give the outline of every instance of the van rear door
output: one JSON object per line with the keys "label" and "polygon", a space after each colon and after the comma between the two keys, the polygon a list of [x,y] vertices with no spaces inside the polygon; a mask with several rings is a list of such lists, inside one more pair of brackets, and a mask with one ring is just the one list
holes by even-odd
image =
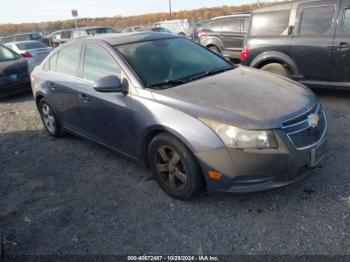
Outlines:
{"label": "van rear door", "polygon": [[300,75],[306,80],[331,81],[332,79],[332,49],[338,13],[339,10],[340,0],[327,0],[323,1],[311,2],[298,5],[297,16],[295,23],[295,31],[292,43],[292,57],[298,67]]}

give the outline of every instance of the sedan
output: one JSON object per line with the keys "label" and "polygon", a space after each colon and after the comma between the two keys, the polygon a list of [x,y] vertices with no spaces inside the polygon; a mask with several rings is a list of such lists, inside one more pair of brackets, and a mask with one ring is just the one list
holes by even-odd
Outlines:
{"label": "sedan", "polygon": [[184,200],[192,197],[202,190],[241,193],[260,191],[288,185],[302,178],[307,169],[316,167],[326,152],[327,123],[324,109],[314,94],[307,88],[290,80],[268,73],[232,64],[213,52],[185,38],[169,34],[146,32],[111,35],[73,41],[59,47],[31,74],[32,86],[36,104],[46,129],[51,136],[58,137],[68,131],[106,146],[150,168],[154,177],[162,189],[172,197]]}
{"label": "sedan", "polygon": [[0,97],[8,96],[13,95],[26,90],[30,90],[30,85],[28,69],[27,61],[18,54],[6,47],[0,44]]}
{"label": "sedan", "polygon": [[32,41],[23,41],[19,42],[7,43],[5,45],[24,57],[28,60],[29,72],[33,70],[35,66],[39,65],[44,59],[52,50],[53,48],[48,46],[42,42],[38,41],[30,40]]}

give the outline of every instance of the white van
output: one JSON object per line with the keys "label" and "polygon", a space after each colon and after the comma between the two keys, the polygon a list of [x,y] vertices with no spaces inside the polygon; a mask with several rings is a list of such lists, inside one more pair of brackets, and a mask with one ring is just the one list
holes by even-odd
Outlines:
{"label": "white van", "polygon": [[192,22],[191,22],[187,19],[180,19],[178,20],[169,20],[158,22],[154,24],[154,27],[162,27],[167,29],[173,33],[179,35],[187,36],[188,37],[192,37],[194,32],[194,28]]}

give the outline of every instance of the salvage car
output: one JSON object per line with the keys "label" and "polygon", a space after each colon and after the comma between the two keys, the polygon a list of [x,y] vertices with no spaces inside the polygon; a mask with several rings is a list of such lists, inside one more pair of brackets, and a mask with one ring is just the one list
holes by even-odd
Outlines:
{"label": "salvage car", "polygon": [[36,67],[31,75],[32,87],[37,107],[48,133],[56,138],[66,131],[84,137],[106,146],[131,159],[149,166],[160,187],[171,196],[180,199],[189,199],[204,188],[210,191],[231,192],[235,193],[261,191],[291,184],[306,175],[305,171],[318,165],[326,152],[327,122],[324,109],[312,91],[300,84],[273,74],[232,64],[219,55],[183,37],[162,33],[141,32],[128,34],[109,35],[72,41],[54,50],[40,66]]}
{"label": "salvage car", "polygon": [[32,41],[26,41],[7,43],[4,45],[10,48],[17,53],[21,55],[28,60],[29,73],[33,70],[35,66],[39,65],[50,52],[51,52],[53,48],[43,43],[43,42],[31,40]]}
{"label": "salvage car", "polygon": [[253,11],[251,21],[241,58],[242,64],[291,78],[311,87],[341,88],[350,89],[350,73],[349,69],[350,53],[350,0],[332,0],[316,1],[302,0],[275,4]]}
{"label": "salvage car", "polygon": [[29,77],[27,60],[22,57],[18,54],[3,45],[0,45],[0,97],[10,96],[24,91],[26,90],[30,90],[30,82]]}

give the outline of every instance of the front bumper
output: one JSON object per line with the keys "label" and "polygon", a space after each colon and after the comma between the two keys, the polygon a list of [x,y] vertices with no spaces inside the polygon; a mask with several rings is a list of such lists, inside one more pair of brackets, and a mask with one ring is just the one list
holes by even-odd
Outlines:
{"label": "front bumper", "polygon": [[[323,158],[324,154],[317,154],[314,152],[325,152],[326,138],[325,134],[318,143],[307,149],[299,150],[292,144],[287,136],[282,130],[277,130],[275,134],[279,147],[275,149],[233,149],[223,148],[196,154],[196,156],[205,176],[208,191],[216,191],[236,193],[245,193],[262,191],[272,189],[289,185],[301,179],[307,174],[307,170],[316,166],[319,162]],[[215,171],[219,172],[224,176],[219,180],[213,180],[207,176],[209,171]]]}

